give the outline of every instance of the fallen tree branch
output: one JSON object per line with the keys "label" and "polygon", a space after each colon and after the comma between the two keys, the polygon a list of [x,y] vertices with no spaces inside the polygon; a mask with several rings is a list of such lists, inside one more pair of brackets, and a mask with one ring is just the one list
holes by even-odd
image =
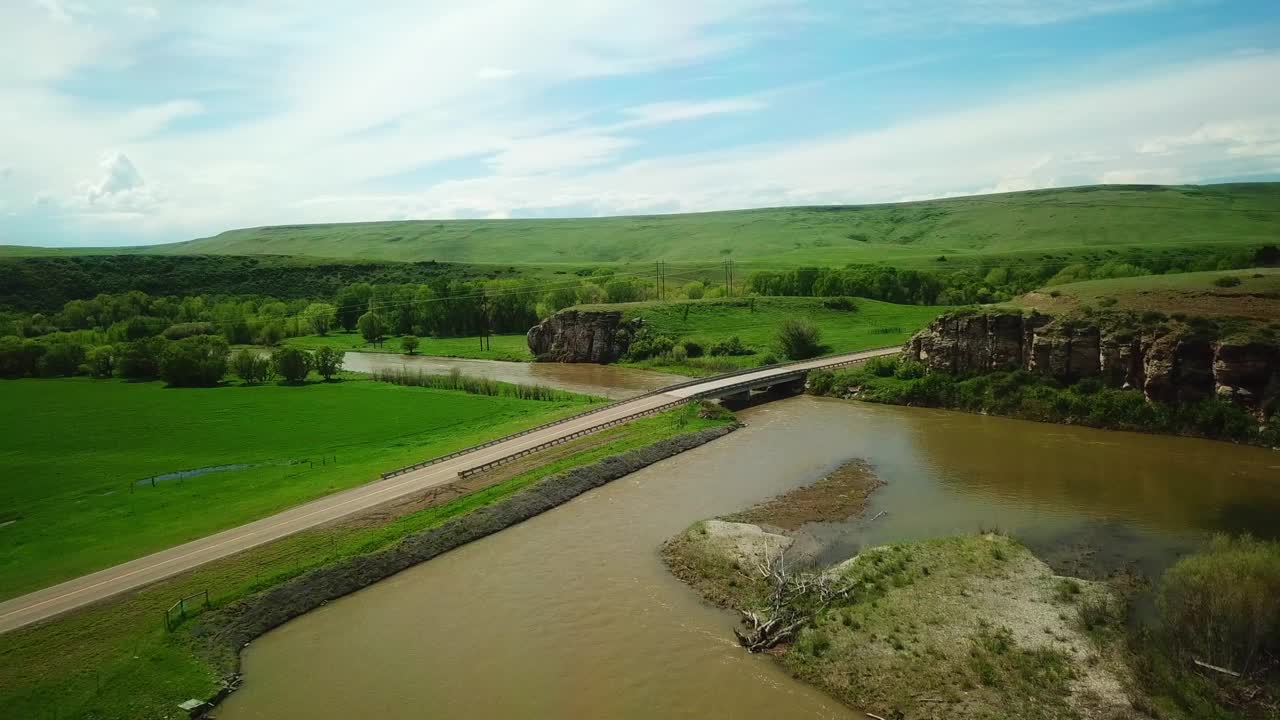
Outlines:
{"label": "fallen tree branch", "polygon": [[1194,664],[1200,667],[1212,670],[1238,678],[1241,677],[1241,673],[1229,669],[1203,662],[1197,659],[1193,659]]}

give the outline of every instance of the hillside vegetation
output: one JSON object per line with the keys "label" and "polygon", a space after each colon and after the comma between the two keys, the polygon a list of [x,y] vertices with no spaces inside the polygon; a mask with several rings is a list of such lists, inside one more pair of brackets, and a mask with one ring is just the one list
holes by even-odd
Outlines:
{"label": "hillside vegetation", "polygon": [[745,263],[834,266],[850,263],[886,262],[899,266],[933,266],[943,254],[950,262],[998,258],[1038,261],[1045,253],[1072,259],[1102,258],[1099,251],[1135,248],[1148,252],[1207,246],[1249,247],[1274,240],[1280,219],[1280,182],[1202,186],[1089,186],[894,204],[776,208],[688,214],[575,219],[413,221],[264,227],[228,231],[209,238],[148,248],[146,252],[170,254],[282,255],[447,262],[577,264],[644,262],[660,259],[676,262],[716,262],[728,256]]}
{"label": "hillside vegetation", "polygon": [[1149,311],[1177,314],[1240,317],[1263,321],[1280,319],[1280,268],[1254,268],[1252,269],[1155,275],[1087,281],[1058,285],[1021,296],[1014,301],[1016,306],[1033,308],[1042,312],[1057,313],[1093,308],[1110,308],[1143,312]]}

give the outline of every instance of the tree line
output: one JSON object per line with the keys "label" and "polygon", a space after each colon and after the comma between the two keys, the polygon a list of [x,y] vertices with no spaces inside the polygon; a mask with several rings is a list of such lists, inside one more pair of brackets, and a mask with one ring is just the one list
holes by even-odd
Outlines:
{"label": "tree line", "polygon": [[174,387],[211,387],[220,384],[229,372],[248,384],[261,383],[277,377],[287,383],[302,383],[312,371],[329,382],[343,369],[343,353],[326,346],[312,352],[290,347],[278,347],[269,355],[246,348],[232,353],[225,339],[217,335],[197,335],[174,340],[156,336],[111,345],[89,346],[64,338],[47,343],[10,336],[0,337],[0,378],[87,376],[102,379],[117,377],[138,381],[161,380]]}

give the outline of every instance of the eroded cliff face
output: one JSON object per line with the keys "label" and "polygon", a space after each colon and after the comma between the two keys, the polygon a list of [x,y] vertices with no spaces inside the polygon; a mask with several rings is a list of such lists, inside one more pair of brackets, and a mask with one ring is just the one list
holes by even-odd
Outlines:
{"label": "eroded cliff face", "polygon": [[1164,324],[1146,327],[1111,319],[1098,321],[1062,320],[1034,313],[995,312],[987,313],[954,313],[941,316],[905,343],[903,358],[921,362],[929,369],[961,374],[1022,369],[1066,382],[1096,377],[1109,387],[1140,388],[1149,400],[1170,403],[1194,402],[1216,395],[1256,409],[1270,386],[1280,386],[1280,347],[1262,342],[1212,339],[1182,324]]}
{"label": "eroded cliff face", "polygon": [[550,317],[528,331],[527,340],[530,350],[539,360],[576,363],[580,362],[607,363],[616,361],[627,351],[639,321],[624,321],[620,311],[591,311],[565,310]]}

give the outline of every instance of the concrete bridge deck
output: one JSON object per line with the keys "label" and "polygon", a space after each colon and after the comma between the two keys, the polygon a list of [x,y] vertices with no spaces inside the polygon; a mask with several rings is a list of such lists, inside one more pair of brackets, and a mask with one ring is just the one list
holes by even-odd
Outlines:
{"label": "concrete bridge deck", "polygon": [[415,469],[309,502],[271,516],[0,603],[0,633],[31,624],[164,579],[234,553],[369,510],[382,504],[450,482],[467,470],[591,430],[621,422],[682,400],[723,397],[795,381],[812,370],[841,367],[897,352],[896,347],[845,354],[691,381],[670,387],[515,436]]}

